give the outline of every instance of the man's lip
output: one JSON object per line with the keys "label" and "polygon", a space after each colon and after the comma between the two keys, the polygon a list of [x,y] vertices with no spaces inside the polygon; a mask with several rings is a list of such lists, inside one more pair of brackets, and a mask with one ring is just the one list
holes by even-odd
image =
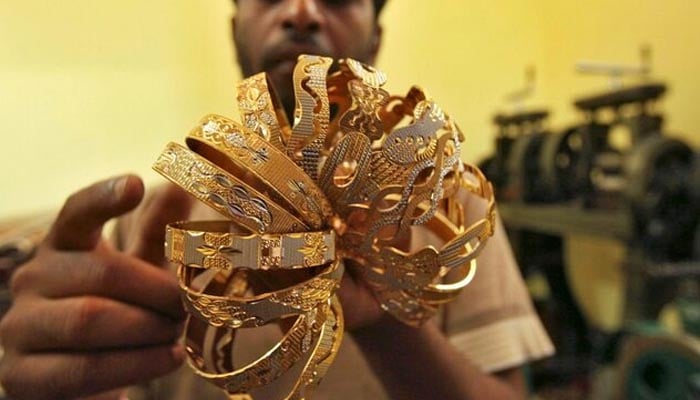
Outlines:
{"label": "man's lip", "polygon": [[269,58],[269,62],[267,62],[266,68],[271,69],[278,66],[280,64],[289,62],[296,63],[299,56],[303,54],[318,55],[322,55],[324,52],[316,46],[312,46],[289,44],[288,46],[284,46],[284,48],[278,52],[273,53]]}
{"label": "man's lip", "polygon": [[270,72],[279,72],[283,74],[291,74],[296,64],[296,59],[283,59],[274,63],[268,70]]}

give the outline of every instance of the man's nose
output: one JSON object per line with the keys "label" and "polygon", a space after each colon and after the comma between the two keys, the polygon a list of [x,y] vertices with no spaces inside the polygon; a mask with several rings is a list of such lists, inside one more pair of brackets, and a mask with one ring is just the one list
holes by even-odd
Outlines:
{"label": "man's nose", "polygon": [[293,30],[299,33],[306,34],[313,33],[319,31],[324,23],[322,10],[320,8],[317,0],[286,0],[284,6],[282,24],[285,29]]}

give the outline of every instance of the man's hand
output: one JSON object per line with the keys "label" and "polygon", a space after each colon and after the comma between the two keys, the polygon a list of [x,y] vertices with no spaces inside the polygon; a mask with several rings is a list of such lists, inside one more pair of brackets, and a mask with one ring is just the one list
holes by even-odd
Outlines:
{"label": "man's hand", "polygon": [[5,353],[0,365],[0,381],[9,396],[15,399],[42,399],[73,398],[97,394],[151,379],[174,370],[184,359],[183,349],[176,343],[184,313],[181,305],[177,283],[172,275],[154,265],[162,256],[163,225],[171,220],[185,217],[190,203],[178,202],[183,196],[174,190],[169,194],[174,207],[146,207],[146,212],[139,214],[139,233],[135,233],[128,252],[119,252],[103,239],[101,231],[105,222],[132,210],[141,202],[144,192],[142,181],[133,175],[101,182],[80,191],[69,197],[48,235],[33,259],[18,269],[11,282],[14,303],[0,324],[0,336]]}
{"label": "man's hand", "polygon": [[346,272],[343,276],[340,287],[337,293],[343,307],[343,313],[346,330],[351,331],[372,325],[378,322],[385,313],[382,309],[368,285],[360,275],[358,269],[362,267],[351,260],[344,260]]}

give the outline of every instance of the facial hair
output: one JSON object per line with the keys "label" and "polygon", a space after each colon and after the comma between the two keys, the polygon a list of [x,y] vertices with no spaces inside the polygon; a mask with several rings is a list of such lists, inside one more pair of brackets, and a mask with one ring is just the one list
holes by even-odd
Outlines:
{"label": "facial hair", "polygon": [[[307,49],[306,53],[330,57],[336,59],[346,57],[350,57],[362,62],[368,63],[371,58],[371,42],[367,44],[356,52],[360,54],[345,54],[337,55],[320,43],[314,34],[304,34],[289,30],[282,40],[264,50],[259,61],[260,66],[256,66],[251,58],[246,41],[234,36],[234,43],[237,55],[237,60],[242,73],[246,78],[262,71],[269,71],[277,65],[280,60],[279,55],[284,53],[288,48],[301,47]],[[296,104],[294,92],[294,84],[292,75],[268,74],[278,96],[280,103],[284,108],[288,121],[293,122],[293,117]],[[330,72],[337,70],[338,66],[334,61]]]}

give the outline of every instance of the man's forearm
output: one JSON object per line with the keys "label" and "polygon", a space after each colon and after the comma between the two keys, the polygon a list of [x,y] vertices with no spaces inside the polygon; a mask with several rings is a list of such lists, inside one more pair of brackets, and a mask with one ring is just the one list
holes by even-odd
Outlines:
{"label": "man's forearm", "polygon": [[375,325],[354,331],[352,334],[376,374],[392,398],[421,400],[434,399],[519,399],[524,398],[524,389],[517,384],[513,385],[497,377],[486,374],[456,351],[441,331],[431,322],[419,328],[409,327],[391,318],[387,317]]}

